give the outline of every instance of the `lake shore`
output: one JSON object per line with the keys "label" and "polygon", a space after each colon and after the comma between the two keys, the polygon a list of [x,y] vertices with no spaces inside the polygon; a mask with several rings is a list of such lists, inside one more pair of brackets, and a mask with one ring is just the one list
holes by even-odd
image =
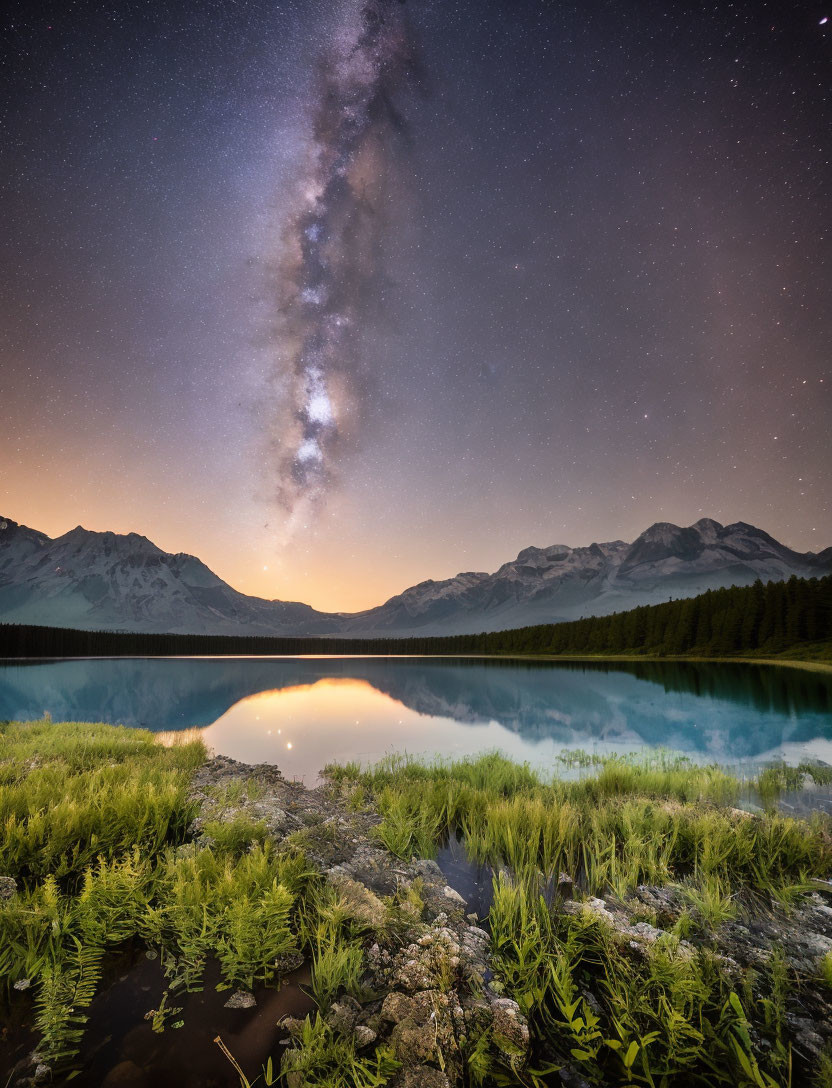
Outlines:
{"label": "lake shore", "polygon": [[[711,1083],[744,1084],[746,1062],[763,1077],[778,1078],[791,1063],[801,1076],[828,1075],[825,1053],[832,1040],[832,830],[829,819],[808,822],[736,809],[741,784],[717,767],[694,767],[665,755],[639,759],[574,757],[583,770],[578,780],[550,780],[498,756],[431,764],[394,756],[373,768],[331,766],[317,790],[285,780],[276,766],[208,757],[197,741],[166,736],[167,748],[139,729],[45,723],[3,726],[1,802],[17,828],[3,846],[0,924],[6,956],[3,973],[24,1052],[13,1085],[56,1082],[80,1061],[99,1083],[165,1086],[172,1072],[187,1087],[188,1064],[225,1070],[229,1085],[244,1084],[230,1062],[242,1060],[251,1081],[272,1061],[293,1088],[347,1083],[438,1088],[468,1084],[626,1084],[636,1076],[711,1076]],[[101,1034],[112,985],[129,986],[130,972],[109,985],[103,965],[129,948],[156,975],[135,1023]],[[209,981],[231,994],[206,1023],[196,996]],[[281,980],[288,986],[278,1029],[266,1025]],[[467,901],[474,876],[488,895],[475,914]],[[193,1042],[206,1033],[183,1067],[177,1032]],[[141,1037],[145,1061],[118,1040]],[[769,805],[786,784],[770,779]]]}
{"label": "lake shore", "polygon": [[[709,664],[738,664],[773,665],[823,673],[832,673],[832,662],[788,657],[710,656],[610,654],[552,655],[509,655],[519,660],[564,661],[591,661],[660,662],[685,662]],[[503,655],[459,655],[463,656],[478,656],[501,659]]]}

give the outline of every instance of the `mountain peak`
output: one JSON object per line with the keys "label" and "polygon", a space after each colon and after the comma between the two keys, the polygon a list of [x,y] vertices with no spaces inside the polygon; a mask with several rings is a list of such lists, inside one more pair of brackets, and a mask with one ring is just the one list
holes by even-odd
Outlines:
{"label": "mountain peak", "polygon": [[703,537],[715,539],[718,533],[724,528],[722,524],[711,518],[703,517],[693,524],[692,528],[696,529]]}
{"label": "mountain peak", "polygon": [[503,629],[609,613],[726,586],[832,573],[832,547],[817,555],[796,553],[761,530],[742,521],[726,526],[706,517],[685,528],[663,520],[648,527],[631,545],[619,540],[572,548],[561,544],[527,548],[493,572],[462,571],[444,580],[429,579],[405,589],[382,605],[354,614],[319,613],[304,604],[262,600],[236,592],[194,555],[166,553],[141,534],[90,531],[79,525],[56,539],[0,517],[0,621],[115,630],[242,634],[379,636],[438,635]]}
{"label": "mountain peak", "polygon": [[681,527],[673,523],[661,521],[652,524],[640,534],[636,541],[645,541],[654,542],[671,540],[684,531]]}

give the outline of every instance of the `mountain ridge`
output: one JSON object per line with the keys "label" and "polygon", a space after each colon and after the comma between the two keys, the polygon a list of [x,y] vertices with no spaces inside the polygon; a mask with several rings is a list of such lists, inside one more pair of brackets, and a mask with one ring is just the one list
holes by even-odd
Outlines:
{"label": "mountain ridge", "polygon": [[669,522],[654,522],[631,543],[616,539],[574,548],[561,544],[525,548],[494,572],[465,571],[445,580],[425,579],[377,606],[355,613],[321,612],[302,602],[263,599],[235,591],[195,555],[165,552],[142,534],[87,531],[80,525],[55,538],[0,516],[0,621],[95,629],[178,633],[383,636],[473,633],[599,615],[730,585],[826,574],[832,570],[832,546],[818,553],[794,551],[758,527],[741,521],[726,525],[706,517],[685,528]]}

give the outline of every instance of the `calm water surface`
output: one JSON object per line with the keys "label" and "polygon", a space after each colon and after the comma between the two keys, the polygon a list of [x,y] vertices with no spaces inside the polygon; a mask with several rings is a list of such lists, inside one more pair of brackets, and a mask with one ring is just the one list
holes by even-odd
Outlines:
{"label": "calm water surface", "polygon": [[832,763],[832,675],[763,665],[680,663],[544,663],[412,658],[311,658],[94,659],[0,664],[0,719],[33,719],[48,711],[55,720],[105,721],[162,731],[199,727],[214,750],[245,762],[275,762],[286,775],[313,783],[328,760],[373,762],[389,751],[460,756],[497,748],[514,757],[545,767],[565,747],[605,753],[664,747],[738,767],[781,757],[793,762],[810,757]]}

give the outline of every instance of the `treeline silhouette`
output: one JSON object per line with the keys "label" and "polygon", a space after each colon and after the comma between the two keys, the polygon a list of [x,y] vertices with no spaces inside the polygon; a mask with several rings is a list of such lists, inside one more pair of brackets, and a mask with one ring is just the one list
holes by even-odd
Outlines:
{"label": "treeline silhouette", "polygon": [[719,656],[759,652],[777,654],[806,644],[832,642],[832,575],[821,578],[797,579],[718,589],[693,597],[602,616],[495,632],[437,637],[396,637],[378,638],[233,636],[110,632],[0,623],[0,657],[161,656],[343,654],[395,655],[468,654],[621,654]]}

